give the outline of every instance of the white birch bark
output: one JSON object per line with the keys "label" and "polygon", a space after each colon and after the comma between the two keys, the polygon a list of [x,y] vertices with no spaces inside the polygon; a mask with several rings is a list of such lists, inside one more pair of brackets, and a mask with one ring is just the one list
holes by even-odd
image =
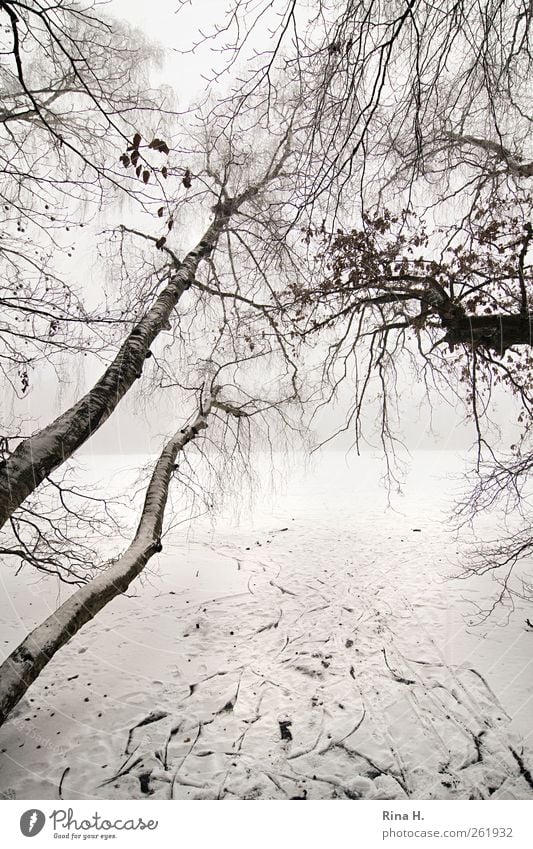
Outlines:
{"label": "white birch bark", "polygon": [[191,424],[178,432],[166,443],[157,461],[146,492],[143,509],[134,539],[122,556],[107,569],[87,584],[81,587],[41,624],[34,629],[0,666],[0,725],[2,724],[36,678],[60,648],[64,645],[111,600],[125,591],[155,553],[161,550],[161,531],[171,478],[177,453],[202,430],[207,427],[207,419],[215,402],[216,390],[214,388],[200,406],[200,410]]}

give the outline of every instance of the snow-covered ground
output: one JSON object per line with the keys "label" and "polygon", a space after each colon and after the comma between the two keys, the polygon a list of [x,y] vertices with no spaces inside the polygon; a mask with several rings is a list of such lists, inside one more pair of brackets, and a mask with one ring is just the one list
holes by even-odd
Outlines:
{"label": "snow-covered ground", "polygon": [[[404,494],[389,510],[378,461],[331,452],[291,475],[285,491],[263,490],[251,514],[243,509],[239,523],[230,511],[213,526],[203,519],[190,530],[177,526],[159,557],[127,596],[113,601],[54,658],[0,732],[0,792],[4,798],[58,798],[88,798],[280,798],[533,798],[530,716],[533,703],[533,633],[524,622],[531,610],[517,606],[507,625],[499,614],[479,625],[469,625],[474,601],[484,606],[496,589],[490,576],[474,581],[446,580],[456,570],[456,545],[445,520],[455,484],[446,475],[461,468],[453,453],[419,452]],[[57,600],[55,584],[18,577],[4,567],[0,573],[5,593],[0,614],[4,655],[50,612]]]}

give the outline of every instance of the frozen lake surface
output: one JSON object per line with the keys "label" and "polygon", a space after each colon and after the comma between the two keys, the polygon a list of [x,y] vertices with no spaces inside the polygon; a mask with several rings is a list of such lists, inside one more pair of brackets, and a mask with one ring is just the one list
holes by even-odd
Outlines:
{"label": "frozen lake surface", "polygon": [[[1,765],[0,792],[9,798],[56,799],[61,780],[63,798],[215,799],[358,798],[533,798],[531,735],[533,633],[525,623],[531,607],[517,605],[509,620],[499,612],[480,624],[472,624],[475,605],[487,606],[497,589],[490,575],[469,581],[449,579],[457,572],[457,544],[445,519],[458,484],[448,476],[461,470],[461,460],[450,452],[418,452],[403,495],[387,508],[387,493],[380,483],[382,466],[368,455],[347,461],[341,452],[324,453],[307,469],[295,468],[276,492],[263,484],[252,511],[244,507],[237,519],[232,509],[214,523],[205,519],[175,528],[166,538],[163,551],[125,596],[115,599],[53,659],[0,732]],[[54,609],[59,597],[56,582],[2,567],[1,647],[6,656],[26,633]],[[103,468],[122,462],[112,458],[94,459]]]}

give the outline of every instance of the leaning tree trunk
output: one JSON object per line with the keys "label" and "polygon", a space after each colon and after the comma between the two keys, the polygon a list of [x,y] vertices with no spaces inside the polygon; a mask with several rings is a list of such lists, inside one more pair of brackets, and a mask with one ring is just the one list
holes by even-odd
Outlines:
{"label": "leaning tree trunk", "polygon": [[232,216],[239,211],[242,205],[256,197],[264,186],[279,176],[283,165],[290,153],[291,133],[284,138],[263,177],[232,198],[222,186],[219,200],[214,207],[215,218],[198,244],[179,265],[168,284],[157,297],[154,304],[127,337],[114,360],[94,387],[78,402],[49,425],[21,443],[0,467],[0,529],[24,500],[50,473],[67,459],[105,422],[140,375],[151,344],[168,322],[173,310],[183,293],[192,285],[199,262],[212,252],[221,233]]}
{"label": "leaning tree trunk", "polygon": [[4,463],[0,465],[0,528],[27,497],[56,468],[72,455],[105,422],[140,375],[151,344],[168,323],[172,313],[181,296],[192,284],[200,260],[211,252],[235,205],[225,205],[218,209],[214,220],[199,243],[186,257],[148,311],[133,329],[123,343],[116,357],[91,390],[69,409],[47,426],[21,442]]}
{"label": "leaning tree trunk", "polygon": [[141,516],[134,540],[120,558],[101,574],[80,588],[40,625],[31,632],[0,666],[0,726],[58,650],[64,645],[111,600],[126,590],[134,578],[138,576],[152,556],[161,549],[161,534],[170,481],[177,453],[203,429],[207,428],[207,418],[215,401],[216,391],[214,389],[192,424],[176,433],[165,446],[157,462],[148,486]]}

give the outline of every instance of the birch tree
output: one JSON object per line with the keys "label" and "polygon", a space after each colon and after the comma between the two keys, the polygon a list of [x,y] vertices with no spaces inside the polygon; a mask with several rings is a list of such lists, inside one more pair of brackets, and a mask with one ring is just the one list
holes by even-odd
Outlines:
{"label": "birch tree", "polygon": [[93,388],[74,405],[49,425],[21,442],[3,462],[0,471],[0,526],[4,524],[11,514],[46,477],[85,442],[106,420],[126,393],[140,376],[152,344],[161,331],[167,327],[178,302],[194,281],[199,264],[210,256],[229,221],[267,185],[278,177],[289,151],[286,138],[273,156],[269,167],[259,180],[232,197],[222,185],[219,199],[215,205],[213,219],[197,244],[181,261],[173,260],[168,270],[168,279],[151,306],[131,331],[122,344],[117,355]]}
{"label": "birch tree", "polygon": [[[228,329],[227,309],[233,312],[235,328],[222,334],[218,354],[239,360],[243,353],[233,339],[237,325],[254,333],[247,309],[264,323],[250,357],[267,348],[270,333],[287,353],[286,341],[272,319],[275,300],[256,298],[258,278],[268,294],[267,268],[261,269],[260,233],[277,239],[274,211],[282,167],[291,151],[287,132],[278,133],[260,161],[252,162],[251,149],[229,136],[213,151],[205,136],[205,124],[185,123],[172,113],[169,92],[151,90],[144,69],[157,60],[157,53],[139,34],[98,13],[96,7],[66,2],[50,9],[37,3],[0,3],[4,23],[1,80],[4,104],[0,126],[5,145],[1,186],[5,231],[0,251],[6,269],[5,288],[1,290],[0,361],[7,390],[25,397],[48,364],[57,369],[58,356],[70,355],[73,363],[89,356],[105,363],[103,376],[51,424],[32,433],[26,422],[19,422],[4,408],[0,444],[0,524],[5,526],[0,550],[4,556],[79,585],[87,579],[87,563],[94,559],[83,533],[100,530],[101,514],[108,514],[109,503],[87,498],[83,490],[62,477],[59,468],[103,424],[127,392],[150,381],[141,380],[145,371],[163,386],[172,370],[172,382],[188,383],[190,376],[158,355],[161,336],[171,335],[185,364],[200,357],[201,344],[187,351],[176,308],[185,293],[198,309],[198,325],[210,333],[209,316]],[[113,227],[113,236],[131,257],[142,241],[141,274],[132,262],[118,271],[112,246],[104,272],[111,281],[104,309],[87,308],[82,282],[64,264],[74,265],[79,228],[88,226],[99,207],[110,204],[119,196],[144,215],[145,229],[134,234],[126,228]],[[221,261],[232,240],[240,244],[240,262],[227,261],[234,288],[225,292]],[[189,251],[179,231],[194,228],[203,217],[204,232]],[[174,144],[165,131],[173,123]]]}
{"label": "birch tree", "polygon": [[58,651],[88,622],[114,598],[126,590],[154,555],[162,549],[163,522],[171,483],[176,469],[176,457],[194,440],[200,438],[214,413],[241,418],[247,415],[242,406],[237,407],[220,397],[220,388],[206,378],[196,414],[166,442],[155,464],[148,486],[134,539],[122,555],[109,564],[95,577],[79,588],[17,646],[0,666],[0,724],[3,723],[45,666],[50,662]]}

